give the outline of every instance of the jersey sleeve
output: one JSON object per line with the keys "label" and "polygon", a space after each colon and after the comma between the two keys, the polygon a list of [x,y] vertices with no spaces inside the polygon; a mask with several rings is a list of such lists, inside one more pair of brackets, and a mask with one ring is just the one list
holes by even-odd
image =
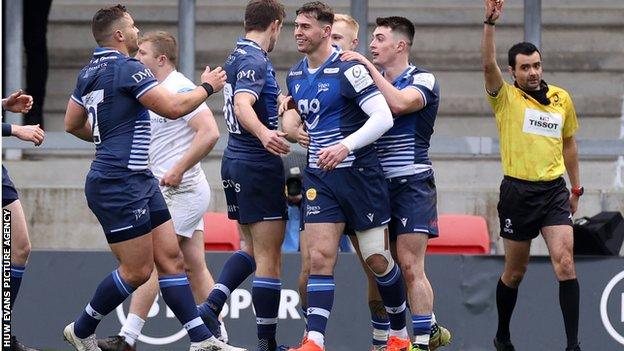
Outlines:
{"label": "jersey sleeve", "polygon": [[487,99],[491,106],[495,114],[497,119],[502,115],[502,112],[506,110],[509,106],[509,101],[512,91],[513,87],[509,84],[507,82],[503,82],[503,84],[495,97],[486,92]]}
{"label": "jersey sleeve", "polygon": [[[194,117],[200,112],[204,110],[207,110],[208,108],[205,102],[201,104],[195,109],[188,114],[180,118],[184,119],[187,122],[191,120]],[[180,88],[175,92],[177,93],[186,93],[191,91],[195,89],[195,87],[191,87],[189,84],[189,86],[185,86]]]}
{"label": "jersey sleeve", "polygon": [[578,128],[578,122],[576,113],[575,108],[570,95],[566,94],[564,105],[565,111],[563,131],[563,138],[568,138],[574,135]]}
{"label": "jersey sleeve", "polygon": [[422,95],[424,104],[423,103],[423,107],[425,107],[429,104],[435,103],[439,99],[439,95],[436,88],[436,80],[434,75],[430,73],[426,72],[421,72],[413,75],[410,83],[405,88],[411,88],[416,90]]}
{"label": "jersey sleeve", "polygon": [[267,71],[267,62],[263,59],[258,59],[257,57],[249,56],[243,56],[241,59],[236,72],[236,81],[234,95],[240,92],[245,92],[254,95],[257,100],[265,84]]}
{"label": "jersey sleeve", "polygon": [[347,98],[351,99],[355,99],[359,106],[360,106],[367,100],[376,95],[381,94],[374,82],[368,70],[361,64],[354,64],[345,67],[340,77],[341,81],[341,94]]}
{"label": "jersey sleeve", "polygon": [[149,68],[146,67],[138,61],[130,58],[126,63],[121,64],[118,77],[118,87],[124,91],[138,99],[151,89],[158,85],[158,82]]}
{"label": "jersey sleeve", "polygon": [[83,93],[82,82],[81,77],[83,76],[83,72],[81,71],[77,79],[76,84],[76,85],[73,92],[70,97],[73,101],[80,105],[84,107],[84,104],[82,100]]}

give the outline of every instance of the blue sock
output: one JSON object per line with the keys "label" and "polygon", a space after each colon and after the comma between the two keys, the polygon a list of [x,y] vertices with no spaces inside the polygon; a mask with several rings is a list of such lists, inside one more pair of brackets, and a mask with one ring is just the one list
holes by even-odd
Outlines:
{"label": "blue sock", "polygon": [[93,297],[85,309],[74,323],[74,331],[77,337],[81,338],[85,338],[94,333],[97,326],[104,316],[111,312],[127,298],[136,289],[123,280],[117,269],[104,279],[97,288]]}
{"label": "blue sock", "polygon": [[428,346],[430,337],[432,322],[432,314],[424,315],[419,315],[413,314],[412,319],[413,335],[416,344],[420,346]]}
{"label": "blue sock", "polygon": [[219,315],[223,307],[231,292],[235,289],[251,274],[255,271],[256,267],[254,258],[242,250],[240,250],[232,254],[225,263],[219,277],[206,302],[199,307],[200,309],[205,307],[204,304],[206,304],[214,311],[217,316]]}
{"label": "blue sock", "polygon": [[303,305],[300,306],[301,310],[305,325],[305,330],[307,333],[308,329],[307,311],[307,306]]}
{"label": "blue sock", "polygon": [[159,283],[163,299],[187,331],[192,342],[201,342],[213,336],[199,316],[198,312],[186,274],[178,274],[176,275],[159,276]]}
{"label": "blue sock", "polygon": [[25,269],[25,266],[11,265],[10,286],[10,308],[12,309],[15,300],[17,296]]}
{"label": "blue sock", "polygon": [[381,277],[377,276],[376,280],[378,288],[386,309],[392,330],[400,330],[406,327],[405,313],[406,305],[406,297],[405,288],[400,269],[396,263],[389,273]]}
{"label": "blue sock", "polygon": [[381,318],[376,315],[371,315],[371,321],[373,332],[372,345],[386,345],[388,340],[388,331],[390,327],[390,323],[388,318]]}
{"label": "blue sock", "polygon": [[308,329],[309,332],[318,332],[324,336],[329,315],[333,306],[335,286],[333,275],[310,275],[307,283],[308,307],[307,313]]}
{"label": "blue sock", "polygon": [[261,277],[256,276],[252,285],[252,299],[256,314],[258,339],[265,339],[274,340],[276,335],[277,322],[281,290],[281,283],[280,279]]}

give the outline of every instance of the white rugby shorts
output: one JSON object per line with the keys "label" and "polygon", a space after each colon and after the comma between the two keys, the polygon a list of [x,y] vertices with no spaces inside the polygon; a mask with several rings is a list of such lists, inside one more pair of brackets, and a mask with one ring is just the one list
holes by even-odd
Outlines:
{"label": "white rugby shorts", "polygon": [[206,179],[203,176],[197,183],[187,186],[181,186],[176,188],[170,187],[165,187],[161,188],[164,197],[171,215],[176,234],[184,237],[191,238],[195,230],[204,231],[204,225],[203,217],[209,206],[211,195],[210,187]]}

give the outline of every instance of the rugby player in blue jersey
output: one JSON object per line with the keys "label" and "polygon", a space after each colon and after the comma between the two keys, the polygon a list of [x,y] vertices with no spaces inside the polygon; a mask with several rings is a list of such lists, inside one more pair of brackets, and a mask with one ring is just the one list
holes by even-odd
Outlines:
{"label": "rugby player in blue jersey", "polygon": [[[404,273],[412,317],[414,350],[429,350],[430,333],[441,340],[435,340],[432,349],[449,342],[450,336],[447,330],[437,327],[432,320],[433,302],[433,291],[424,271],[424,263],[428,238],[438,236],[437,219],[437,197],[431,162],[428,156],[428,151],[439,104],[439,86],[434,75],[409,63],[409,53],[412,46],[415,30],[411,21],[403,17],[394,16],[376,19],[376,27],[370,47],[373,58],[372,63],[359,53],[351,51],[342,54],[342,60],[353,60],[365,65],[388,103],[395,118],[394,126],[375,143],[389,188],[392,213],[392,219],[389,224],[390,238],[396,245],[396,256]],[[388,351],[400,350],[389,347]],[[439,329],[431,331],[432,326]]]}
{"label": "rugby player in blue jersey", "polygon": [[287,82],[290,97],[284,100],[281,110],[296,107],[310,135],[308,165],[304,173],[306,242],[310,257],[310,274],[307,287],[307,322],[308,334],[297,351],[315,351],[324,349],[326,326],[333,303],[335,286],[333,272],[337,257],[338,243],[346,224],[356,231],[364,260],[376,276],[379,289],[390,318],[392,338],[409,341],[405,324],[405,294],[400,269],[394,262],[389,250],[386,224],[391,220],[387,189],[373,143],[392,126],[392,117],[389,107],[376,87],[366,68],[360,64],[339,60],[340,49],[331,44],[332,25],[334,21],[333,10],[323,2],[309,2],[298,9],[295,24],[295,37],[298,50],[307,56],[289,71]]}
{"label": "rugby player in blue jersey", "polygon": [[231,292],[241,284],[255,270],[252,287],[252,298],[257,320],[258,351],[275,351],[277,346],[275,338],[281,287],[280,273],[281,261],[281,247],[284,237],[287,206],[284,190],[284,171],[280,155],[289,152],[289,143],[283,138],[286,134],[278,130],[278,107],[281,96],[274,70],[268,55],[273,49],[279,36],[285,15],[284,6],[276,0],[251,0],[245,10],[245,37],[238,40],[235,49],[228,57],[224,67],[228,77],[224,89],[224,115],[229,134],[228,144],[223,156],[221,173],[227,204],[229,218],[238,221],[245,245],[227,260],[213,289],[205,303],[199,306],[201,316],[214,333],[218,333],[218,316]]}
{"label": "rugby player in blue jersey", "polygon": [[158,186],[158,181],[148,169],[148,152],[151,135],[148,109],[166,118],[177,119],[196,109],[209,95],[223,86],[226,77],[225,72],[218,68],[212,71],[208,68],[202,73],[202,85],[188,92],[175,94],[159,85],[152,72],[137,60],[130,57],[138,48],[138,31],[131,16],[122,5],[97,10],[92,21],[92,33],[98,45],[89,64],[80,71],[75,89],[68,103],[65,118],[65,127],[68,132],[86,141],[93,141],[96,146],[96,154],[85,183],[87,203],[101,224],[110,247],[120,265],[100,283],[93,297],[78,318],[64,329],[64,337],[77,351],[99,351],[95,336],[95,330],[100,321],[126,299],[135,289],[148,280],[155,265],[158,271],[160,288],[164,300],[188,332],[192,351],[241,350],[225,344],[214,337],[199,317],[184,269],[182,257],[168,209]]}
{"label": "rugby player in blue jersey", "polygon": [[[30,243],[25,215],[15,187],[4,165],[2,165],[2,205],[3,209],[10,211],[11,229],[11,256],[9,300],[11,311],[17,297],[30,252]],[[2,122],[2,136],[14,136],[21,140],[32,142],[37,146],[43,142],[45,134],[39,125],[14,125]],[[31,108],[33,104],[32,96],[25,94],[21,89],[2,100],[2,111],[7,110],[16,113],[27,113]],[[35,349],[27,347],[17,340],[15,333],[12,332],[10,343],[10,350],[17,351],[36,351]]]}

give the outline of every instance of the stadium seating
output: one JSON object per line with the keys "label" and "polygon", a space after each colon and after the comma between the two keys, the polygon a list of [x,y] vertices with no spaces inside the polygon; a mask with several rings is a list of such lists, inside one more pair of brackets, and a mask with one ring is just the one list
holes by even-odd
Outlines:
{"label": "stadium seating", "polygon": [[438,223],[440,236],[429,241],[427,252],[437,254],[488,254],[490,250],[489,237],[487,224],[484,218],[480,216],[447,214],[439,216]]}
{"label": "stadium seating", "polygon": [[206,251],[234,251],[240,249],[240,236],[238,227],[236,222],[227,218],[227,213],[215,212],[207,212],[204,216],[204,246]]}

